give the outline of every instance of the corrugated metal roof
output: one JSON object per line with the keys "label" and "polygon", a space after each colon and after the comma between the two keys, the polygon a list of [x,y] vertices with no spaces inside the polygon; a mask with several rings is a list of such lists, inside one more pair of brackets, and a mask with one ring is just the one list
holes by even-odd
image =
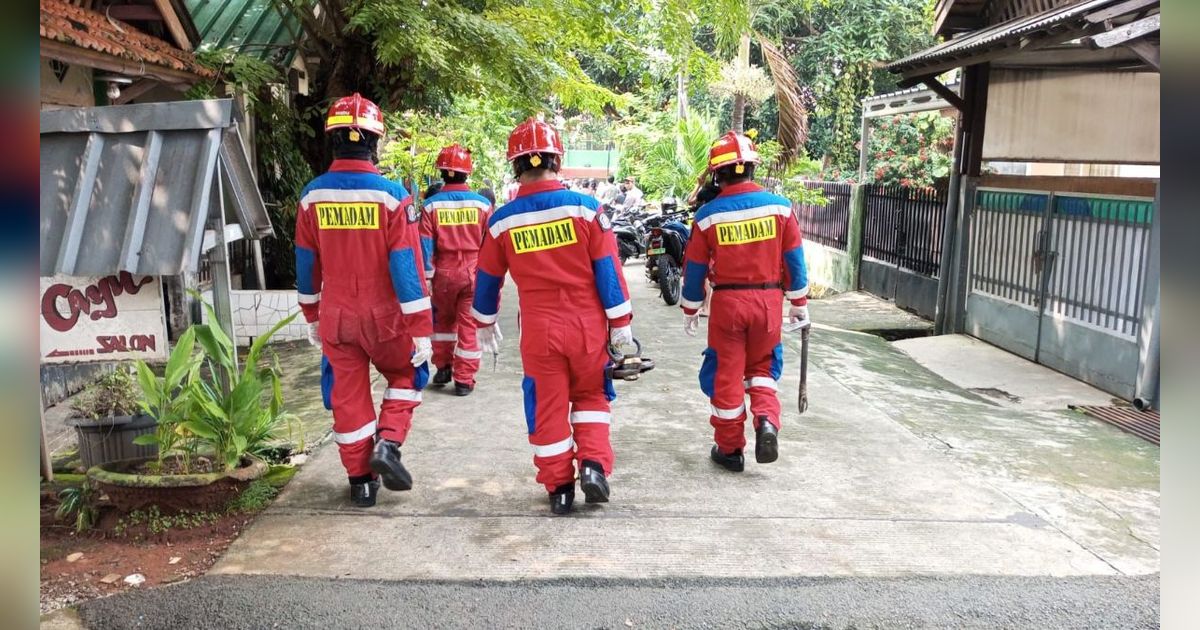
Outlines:
{"label": "corrugated metal roof", "polygon": [[288,66],[294,57],[297,41],[301,32],[298,20],[293,14],[282,12],[272,0],[185,0],[186,6],[201,35],[202,41],[201,49],[229,48],[279,66]]}
{"label": "corrugated metal roof", "polygon": [[41,111],[40,134],[41,275],[106,275],[126,271],[141,275],[173,275],[197,269],[206,224],[210,217],[219,217],[224,197],[246,234],[257,239],[274,233],[242,144],[231,99],[220,99]]}
{"label": "corrugated metal roof", "polygon": [[989,49],[1001,48],[1035,32],[1068,25],[1082,29],[1087,23],[1082,19],[1087,13],[1116,3],[1122,0],[1083,0],[1076,3],[1055,8],[1044,12],[1007,21],[948,41],[891,63],[887,66],[888,70],[897,73],[957,58],[966,58]]}

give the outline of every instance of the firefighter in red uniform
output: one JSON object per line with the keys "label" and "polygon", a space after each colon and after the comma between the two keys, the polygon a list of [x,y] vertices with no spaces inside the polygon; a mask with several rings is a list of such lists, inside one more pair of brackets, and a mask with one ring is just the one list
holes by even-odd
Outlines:
{"label": "firefighter in red uniform", "polygon": [[[419,212],[404,187],[381,176],[374,163],[378,142],[385,130],[381,112],[375,104],[357,94],[337,100],[329,112],[325,126],[335,157],[328,171],[312,180],[302,193],[297,216],[295,244],[298,299],[309,327],[309,341],[322,349],[332,372],[329,395],[334,416],[333,436],[349,478],[351,501],[359,507],[374,506],[380,478],[389,490],[410,490],[413,479],[401,463],[400,447],[410,429],[413,410],[419,404],[428,373],[427,360],[432,356],[430,301],[422,275],[423,260],[419,238]],[[372,398],[369,368],[372,363],[388,382],[377,418]]]}
{"label": "firefighter in red uniform", "polygon": [[807,278],[800,230],[788,199],[769,193],[752,180],[759,158],[753,143],[746,137],[729,131],[710,148],[709,171],[720,193],[697,210],[686,252],[681,305],[685,314],[685,333],[695,336],[704,299],[706,278],[711,279],[713,291],[708,326],[708,342],[699,376],[701,388],[710,399],[714,442],[710,459],[731,471],[742,471],[747,394],[756,434],[755,457],[760,464],[777,460],[781,408],[775,392],[782,372],[782,297],[790,301],[789,318],[797,328],[807,324]]}
{"label": "firefighter in red uniform", "polygon": [[436,164],[444,183],[441,189],[423,202],[421,233],[426,277],[431,279],[434,319],[433,346],[433,365],[438,369],[432,381],[437,386],[447,385],[453,378],[456,395],[465,396],[472,392],[482,353],[477,342],[475,321],[470,315],[477,259],[493,204],[481,195],[470,191],[465,181],[472,170],[471,154],[467,148],[454,144],[441,149]]}
{"label": "firefighter in red uniform", "polygon": [[573,506],[576,465],[578,461],[580,486],[588,502],[608,502],[613,453],[609,440],[610,402],[616,396],[605,370],[609,363],[608,346],[620,347],[632,343],[632,309],[609,219],[596,199],[565,189],[558,177],[564,148],[553,126],[532,118],[519,125],[509,137],[507,154],[520,185],[515,198],[492,214],[480,255],[472,314],[479,323],[480,342],[485,351],[497,352],[501,335],[496,324],[501,286],[506,273],[510,273],[518,288],[521,328],[520,348],[525,375],[523,382],[525,416],[538,480],[548,490],[553,514],[567,514]]}

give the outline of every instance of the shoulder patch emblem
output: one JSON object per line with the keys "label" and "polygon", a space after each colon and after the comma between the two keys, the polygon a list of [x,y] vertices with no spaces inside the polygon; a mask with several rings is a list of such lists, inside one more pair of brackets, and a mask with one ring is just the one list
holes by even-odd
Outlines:
{"label": "shoulder patch emblem", "polygon": [[405,209],[405,210],[409,223],[415,223],[419,222],[420,214],[420,209],[414,204],[410,202]]}
{"label": "shoulder patch emblem", "polygon": [[602,231],[606,232],[610,231],[612,227],[612,223],[609,217],[606,212],[602,212],[598,214],[598,221],[602,229]]}

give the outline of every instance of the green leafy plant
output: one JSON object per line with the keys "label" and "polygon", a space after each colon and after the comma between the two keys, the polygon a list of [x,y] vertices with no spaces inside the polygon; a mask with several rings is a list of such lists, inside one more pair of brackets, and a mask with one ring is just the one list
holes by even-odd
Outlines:
{"label": "green leafy plant", "polygon": [[914,114],[893,116],[879,121],[870,137],[867,174],[870,181],[912,187],[930,187],[949,175],[952,164],[951,150],[953,145],[954,121],[935,112],[925,112]]}
{"label": "green leafy plant", "polygon": [[158,447],[157,468],[161,469],[164,459],[170,455],[181,456],[181,466],[186,473],[190,467],[190,456],[195,451],[185,424],[193,415],[195,406],[190,391],[190,383],[198,380],[201,364],[200,357],[195,354],[196,331],[194,325],[180,335],[166,365],[163,376],[157,376],[145,362],[140,360],[136,362],[137,377],[141,390],[140,408],[147,414],[155,418],[156,427],[154,432],[134,438],[134,443],[140,445],[154,445]]}
{"label": "green leafy plant", "polygon": [[[260,366],[264,349],[272,336],[296,317],[297,312],[274,325],[266,334],[255,338],[244,360],[244,367],[239,370],[235,363],[236,349],[232,340],[215,324],[194,325],[197,340],[203,351],[203,362],[210,378],[191,380],[187,386],[193,407],[191,417],[182,423],[182,427],[227,470],[235,469],[244,455],[256,455],[271,446],[271,441],[279,437],[284,427],[290,429],[298,424],[296,417],[284,410],[279,368],[277,358],[267,367]],[[218,318],[210,305],[205,303],[210,321],[217,322]]]}
{"label": "green leafy plant", "polygon": [[[258,454],[270,448],[286,426],[289,436],[299,424],[296,417],[284,409],[278,361],[275,357],[269,366],[262,366],[263,353],[271,337],[299,315],[295,313],[276,324],[266,334],[256,338],[244,359],[244,367],[239,370],[235,363],[236,347],[220,327],[212,324],[194,324],[181,335],[162,375],[157,377],[143,361],[137,364],[143,409],[156,419],[156,432],[135,438],[135,443],[159,446],[157,466],[161,470],[165,457],[178,456],[184,474],[190,472],[192,456],[201,454],[211,457],[218,468],[228,471],[237,467],[245,456]],[[203,303],[211,322],[218,319],[210,304]]]}
{"label": "green leafy plant", "polygon": [[134,380],[127,366],[119,366],[116,370],[99,378],[82,393],[70,406],[76,417],[91,419],[131,415],[140,409]]}
{"label": "green leafy plant", "polygon": [[98,519],[99,511],[97,504],[98,498],[98,492],[90,483],[85,483],[79,486],[68,487],[61,490],[58,495],[60,502],[55,514],[58,520],[63,520],[74,516],[75,531],[81,533],[92,528]]}
{"label": "green leafy plant", "polygon": [[229,504],[227,509],[231,512],[253,512],[265,508],[277,495],[279,491],[267,479],[259,479],[250,484],[236,497]]}
{"label": "green leafy plant", "polygon": [[119,519],[113,529],[113,535],[120,537],[125,536],[130,530],[139,526],[145,526],[146,531],[155,535],[160,535],[172,530],[182,529],[186,530],[213,524],[220,518],[221,514],[210,512],[196,512],[184,511],[174,514],[162,514],[158,507],[153,505],[143,510],[135,510]]}

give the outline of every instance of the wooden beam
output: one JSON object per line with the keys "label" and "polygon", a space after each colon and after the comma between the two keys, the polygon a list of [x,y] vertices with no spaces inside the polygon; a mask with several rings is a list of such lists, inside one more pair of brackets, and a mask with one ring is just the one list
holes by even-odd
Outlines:
{"label": "wooden beam", "polygon": [[1160,0],[1128,0],[1088,15],[1084,18],[1089,22],[1094,23],[1102,23],[1108,20],[1150,7],[1156,7],[1160,5]]}
{"label": "wooden beam", "polygon": [[134,77],[147,77],[167,83],[182,83],[190,85],[199,81],[201,77],[191,72],[127,59],[42,37],[40,41],[40,56],[83,66]]}
{"label": "wooden beam", "polygon": [[193,45],[191,40],[188,35],[186,30],[170,1],[171,0],[154,0],[154,4],[164,20],[168,30],[171,34],[176,43],[177,47],[187,51],[193,50]]}
{"label": "wooden beam", "polygon": [[1097,34],[1091,37],[1091,41],[1099,48],[1107,48],[1124,44],[1130,41],[1160,31],[1160,14],[1155,14],[1106,32]]}
{"label": "wooden beam", "polygon": [[956,108],[960,112],[966,112],[966,104],[962,98],[939,81],[937,80],[936,76],[931,76],[923,79],[922,83],[937,94],[944,100]]}
{"label": "wooden beam", "polygon": [[964,148],[962,174],[972,177],[978,177],[981,173],[983,147],[986,124],[986,117],[990,71],[990,64],[969,65],[964,71],[963,92],[968,110],[964,118],[967,142]]}
{"label": "wooden beam", "polygon": [[132,84],[122,88],[119,96],[113,100],[113,105],[124,105],[141,96],[162,83],[151,79],[139,79]]}
{"label": "wooden beam", "polygon": [[146,5],[112,5],[105,9],[107,16],[122,21],[163,21],[163,17],[161,13],[153,7]]}
{"label": "wooden beam", "polygon": [[1160,46],[1152,43],[1143,38],[1125,43],[1125,47],[1132,51],[1140,58],[1157,71],[1160,71]]}

